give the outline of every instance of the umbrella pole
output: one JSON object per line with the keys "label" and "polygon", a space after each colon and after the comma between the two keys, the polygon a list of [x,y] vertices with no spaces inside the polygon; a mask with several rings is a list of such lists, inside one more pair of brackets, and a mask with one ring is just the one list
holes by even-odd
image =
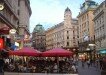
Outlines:
{"label": "umbrella pole", "polygon": [[28,68],[28,57],[26,57],[26,62]]}
{"label": "umbrella pole", "polygon": [[22,56],[23,58],[22,64],[24,65],[24,56]]}
{"label": "umbrella pole", "polygon": [[15,55],[13,55],[13,64],[15,64]]}
{"label": "umbrella pole", "polygon": [[59,74],[59,57],[57,57],[57,71]]}

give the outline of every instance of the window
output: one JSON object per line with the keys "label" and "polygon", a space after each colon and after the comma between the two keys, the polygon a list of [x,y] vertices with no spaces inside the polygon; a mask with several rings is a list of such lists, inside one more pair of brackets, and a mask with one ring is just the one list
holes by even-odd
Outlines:
{"label": "window", "polygon": [[20,0],[18,0],[18,6],[20,6]]}
{"label": "window", "polygon": [[87,19],[89,19],[88,13],[87,15]]}
{"label": "window", "polygon": [[17,12],[18,14],[19,15],[20,15],[19,8]]}
{"label": "window", "polygon": [[69,42],[67,42],[67,46],[69,46]]}
{"label": "window", "polygon": [[69,39],[69,36],[67,36],[67,39]]}
{"label": "window", "polygon": [[72,38],[75,39],[75,37]]}
{"label": "window", "polygon": [[17,25],[19,25],[19,21],[17,21]]}
{"label": "window", "polygon": [[74,35],[74,30],[73,33]]}
{"label": "window", "polygon": [[104,21],[104,16],[102,14],[102,24]]}
{"label": "window", "polygon": [[69,32],[70,31],[67,31],[67,35]]}

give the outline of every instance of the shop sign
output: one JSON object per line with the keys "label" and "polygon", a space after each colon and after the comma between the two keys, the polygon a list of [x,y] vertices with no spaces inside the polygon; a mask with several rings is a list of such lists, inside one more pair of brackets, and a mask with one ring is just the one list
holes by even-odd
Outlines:
{"label": "shop sign", "polygon": [[0,39],[0,49],[3,49],[4,45],[3,39],[1,37]]}
{"label": "shop sign", "polygon": [[15,34],[16,32],[16,30],[15,29],[11,29],[9,32],[11,33],[9,34]]}

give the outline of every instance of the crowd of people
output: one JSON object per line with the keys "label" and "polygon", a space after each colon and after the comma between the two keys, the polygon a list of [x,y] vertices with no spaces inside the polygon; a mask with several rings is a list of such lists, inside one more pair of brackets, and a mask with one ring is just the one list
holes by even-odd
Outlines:
{"label": "crowd of people", "polygon": [[[5,71],[8,72],[15,72],[30,73],[78,73],[78,64],[79,60],[77,57],[76,59],[71,57],[72,58],[66,58],[68,57],[63,58],[62,56],[62,58],[58,58],[54,57],[55,58],[47,57],[49,58],[43,57],[44,58],[39,57],[35,58],[37,57],[29,57],[29,59],[25,61],[23,58],[18,58],[18,60],[15,60],[15,57],[14,59],[12,58],[7,59],[0,57],[0,73]],[[106,70],[106,59],[104,58],[100,58],[96,59],[87,59],[81,60],[82,66],[83,69],[87,63],[88,68],[92,67],[93,66],[101,69],[102,70]]]}
{"label": "crowd of people", "polygon": [[99,70],[103,70],[106,69],[106,59],[103,58],[105,57],[99,57],[101,58],[93,59],[89,59],[81,60],[82,66],[83,69],[87,63],[88,68],[93,67],[91,66],[101,69]]}
{"label": "crowd of people", "polygon": [[68,59],[70,58],[64,58],[60,60],[59,61],[56,57],[53,61],[51,58],[45,59],[41,58],[43,59],[33,59],[29,58],[31,59],[25,62],[21,59],[13,61],[15,60],[11,59],[6,59],[4,60],[4,64],[3,68],[4,66],[3,70],[9,72],[17,72],[32,73],[77,73],[76,62],[72,59],[74,58]]}

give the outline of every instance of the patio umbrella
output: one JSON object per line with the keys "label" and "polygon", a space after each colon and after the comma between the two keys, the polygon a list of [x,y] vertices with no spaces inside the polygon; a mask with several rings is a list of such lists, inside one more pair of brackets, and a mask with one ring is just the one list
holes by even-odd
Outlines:
{"label": "patio umbrella", "polygon": [[73,52],[60,48],[54,48],[54,49],[46,51],[42,53],[42,56],[49,57],[56,57],[57,59],[57,65],[58,67],[57,72],[59,72],[59,57],[68,57],[73,55]]}
{"label": "patio umbrella", "polygon": [[73,54],[73,52],[60,48],[54,48],[54,49],[46,51],[42,53],[42,56],[49,57],[66,57],[74,55]]}
{"label": "patio umbrella", "polygon": [[9,55],[13,55],[24,56],[39,56],[40,52],[35,49],[29,47],[25,47],[19,50],[13,51],[11,51],[9,53]]}

